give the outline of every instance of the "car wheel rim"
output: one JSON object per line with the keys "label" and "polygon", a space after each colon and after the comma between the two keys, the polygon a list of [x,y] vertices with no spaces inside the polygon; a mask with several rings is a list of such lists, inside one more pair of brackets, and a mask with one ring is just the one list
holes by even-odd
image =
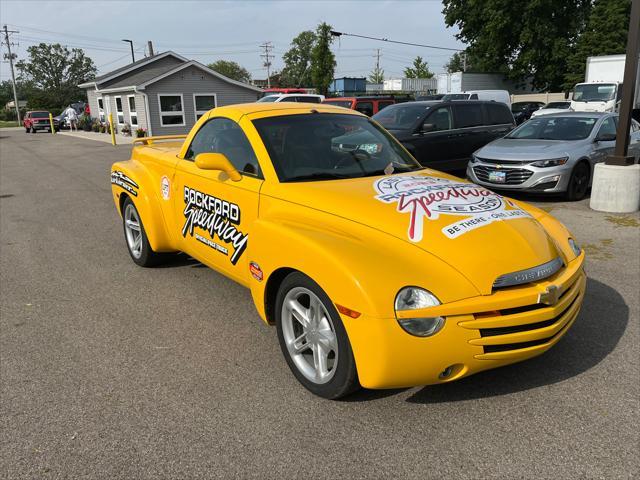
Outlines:
{"label": "car wheel rim", "polygon": [[580,167],[574,176],[574,190],[576,194],[581,195],[586,193],[588,182],[588,175],[585,169],[581,168]]}
{"label": "car wheel rim", "polygon": [[141,223],[137,212],[135,208],[132,204],[128,204],[125,210],[124,220],[125,224],[125,231],[128,247],[132,255],[136,258],[140,258],[142,251],[142,238]]}
{"label": "car wheel rim", "polygon": [[327,310],[321,300],[312,292],[308,289],[303,287],[295,287],[288,292],[284,299],[282,310],[282,331],[287,350],[293,362],[299,371],[310,381],[316,384],[324,384],[330,381],[333,377],[338,364],[338,344],[334,326]]}

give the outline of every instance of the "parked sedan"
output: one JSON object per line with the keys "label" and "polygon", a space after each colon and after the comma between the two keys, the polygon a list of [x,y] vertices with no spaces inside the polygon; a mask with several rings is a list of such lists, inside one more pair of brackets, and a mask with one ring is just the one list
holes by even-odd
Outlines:
{"label": "parked sedan", "polygon": [[[585,196],[591,183],[594,165],[605,160],[606,156],[614,151],[617,123],[617,114],[594,112],[570,112],[563,114],[546,115],[534,118],[523,124],[503,138],[494,141],[475,152],[467,170],[467,176],[476,183],[496,189],[554,193],[564,193],[568,200],[579,200]],[[630,155],[640,156],[640,125],[633,120],[631,130]]]}
{"label": "parked sedan", "polygon": [[536,117],[542,115],[546,115],[558,113],[565,113],[568,111],[570,111],[571,101],[557,101],[548,103],[539,109],[535,111],[531,114],[531,118]]}
{"label": "parked sedan", "polygon": [[516,102],[511,104],[511,110],[517,125],[518,125],[529,119],[533,114],[536,111],[544,106],[544,102]]}

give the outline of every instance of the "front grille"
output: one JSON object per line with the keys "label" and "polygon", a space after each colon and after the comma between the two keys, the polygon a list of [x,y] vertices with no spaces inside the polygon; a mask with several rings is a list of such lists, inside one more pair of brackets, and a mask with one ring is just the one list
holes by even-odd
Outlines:
{"label": "front grille", "polygon": [[[553,318],[549,320],[538,322],[521,325],[510,326],[480,329],[480,335],[483,337],[494,336],[527,331],[543,328],[550,326],[557,322],[575,303],[579,296],[576,296],[570,304],[561,312]],[[546,305],[538,304],[531,306],[535,309],[547,307]],[[514,309],[509,309],[500,311],[501,314],[514,314],[509,311]],[[531,307],[528,311],[532,311]]]}
{"label": "front grille", "polygon": [[584,273],[580,273],[563,285],[557,285],[562,292],[553,305],[549,305],[541,303],[528,303],[524,305],[479,312],[473,314],[473,320],[462,321],[459,325],[468,329],[474,329],[478,333],[477,337],[469,341],[472,345],[481,346],[484,354],[499,354],[501,359],[512,352],[516,356],[521,349],[548,344],[563,335],[575,319],[578,313],[586,280]]}
{"label": "front grille", "polygon": [[478,160],[484,163],[494,164],[507,165],[524,165],[528,163],[527,161],[515,160],[501,160],[491,159],[476,157]]}
{"label": "front grille", "polygon": [[[504,169],[496,169],[484,166],[475,166],[473,169],[476,176],[481,181],[498,185],[516,185],[524,183],[533,173],[532,171],[524,169],[516,169],[512,168]],[[505,172],[506,175],[504,183],[493,182],[489,180],[489,172],[493,171],[498,171]]]}

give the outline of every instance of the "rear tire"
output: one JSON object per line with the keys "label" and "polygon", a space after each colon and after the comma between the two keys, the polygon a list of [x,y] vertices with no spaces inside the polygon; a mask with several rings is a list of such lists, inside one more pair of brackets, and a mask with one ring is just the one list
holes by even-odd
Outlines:
{"label": "rear tire", "polygon": [[566,192],[566,199],[570,201],[577,201],[583,199],[587,193],[590,179],[590,170],[589,165],[584,162],[579,162],[573,169]]}
{"label": "rear tire", "polygon": [[330,299],[317,283],[307,276],[299,272],[293,272],[284,279],[279,289],[276,299],[276,324],[278,338],[282,352],[289,367],[296,378],[305,388],[316,395],[328,399],[337,399],[353,392],[360,388],[355,361],[348,337],[339,314]]}
{"label": "rear tire", "polygon": [[162,259],[162,255],[154,251],[149,244],[147,236],[139,214],[132,200],[128,197],[123,204],[122,213],[123,224],[125,239],[129,253],[133,261],[138,265],[144,267],[151,267],[157,265]]}

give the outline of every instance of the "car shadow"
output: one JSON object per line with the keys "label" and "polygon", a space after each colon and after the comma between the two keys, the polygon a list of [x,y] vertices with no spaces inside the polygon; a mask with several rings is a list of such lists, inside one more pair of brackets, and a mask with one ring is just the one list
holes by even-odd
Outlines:
{"label": "car shadow", "polygon": [[521,363],[483,372],[451,383],[427,386],[418,391],[405,401],[413,403],[438,403],[462,401],[510,394],[560,382],[578,375],[596,366],[614,350],[625,331],[629,316],[629,309],[621,295],[611,287],[592,279],[588,279],[587,292],[579,317],[561,341],[543,355]]}
{"label": "car shadow", "polygon": [[161,264],[156,265],[154,268],[162,269],[165,268],[174,268],[179,267],[190,266],[193,268],[203,268],[205,267],[202,263],[186,254],[181,252],[179,253],[171,253],[165,254]]}

